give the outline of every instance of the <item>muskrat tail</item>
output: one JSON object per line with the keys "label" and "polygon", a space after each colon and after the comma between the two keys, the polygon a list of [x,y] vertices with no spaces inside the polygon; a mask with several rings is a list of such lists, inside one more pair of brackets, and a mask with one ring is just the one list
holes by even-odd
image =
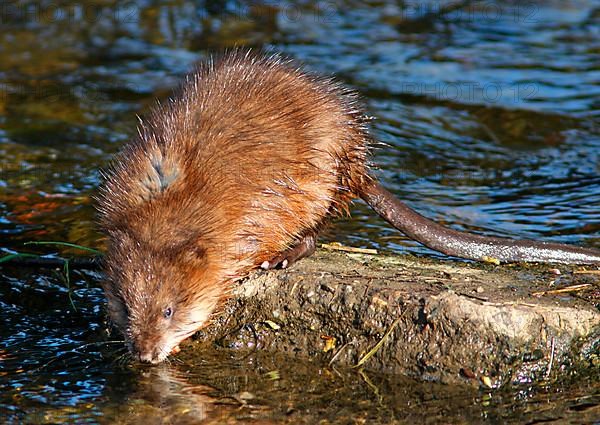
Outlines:
{"label": "muskrat tail", "polygon": [[562,263],[579,264],[600,263],[600,251],[563,244],[482,236],[454,230],[445,227],[421,215],[396,198],[392,193],[387,190],[375,179],[371,179],[362,186],[361,198],[389,223],[410,238],[436,251],[452,256],[481,261]]}

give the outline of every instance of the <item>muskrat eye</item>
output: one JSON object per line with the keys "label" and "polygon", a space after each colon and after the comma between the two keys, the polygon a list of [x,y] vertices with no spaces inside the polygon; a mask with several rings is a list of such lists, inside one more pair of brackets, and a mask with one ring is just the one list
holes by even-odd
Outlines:
{"label": "muskrat eye", "polygon": [[164,311],[164,318],[167,319],[171,318],[173,313],[172,309],[171,307],[167,307]]}

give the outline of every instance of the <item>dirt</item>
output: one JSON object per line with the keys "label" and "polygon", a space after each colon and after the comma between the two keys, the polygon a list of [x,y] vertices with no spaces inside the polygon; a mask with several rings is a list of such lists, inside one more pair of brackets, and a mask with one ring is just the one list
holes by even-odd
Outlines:
{"label": "dirt", "polygon": [[[599,273],[582,273],[586,268],[574,266],[534,266],[478,264],[411,257],[329,252],[321,249],[314,256],[294,264],[290,269],[258,272],[236,285],[233,296],[212,325],[196,335],[194,343],[187,345],[187,350],[201,350],[207,344],[239,349],[253,349],[280,352],[312,358],[335,365],[356,366],[379,372],[407,375],[419,379],[447,383],[465,382],[494,388],[510,382],[529,382],[553,378],[588,367],[597,367],[600,342],[600,313],[598,309]],[[569,292],[550,292],[561,288],[569,288]]]}

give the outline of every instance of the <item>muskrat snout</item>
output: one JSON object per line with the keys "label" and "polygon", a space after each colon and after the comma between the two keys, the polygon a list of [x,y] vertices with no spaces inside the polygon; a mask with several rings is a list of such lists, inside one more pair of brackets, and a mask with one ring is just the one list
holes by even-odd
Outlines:
{"label": "muskrat snout", "polygon": [[180,348],[178,344],[168,353],[164,350],[159,347],[142,351],[138,351],[133,348],[130,348],[130,352],[134,353],[135,358],[142,363],[158,364],[165,360],[170,354],[176,354],[180,352]]}
{"label": "muskrat snout", "polygon": [[159,353],[155,350],[153,351],[140,352],[137,354],[137,358],[140,362],[145,363],[157,364],[161,362],[163,359],[161,359]]}
{"label": "muskrat snout", "polygon": [[165,360],[170,353],[159,345],[152,344],[148,342],[144,342],[142,343],[134,343],[129,346],[131,352],[135,359],[142,363],[146,363],[157,364]]}

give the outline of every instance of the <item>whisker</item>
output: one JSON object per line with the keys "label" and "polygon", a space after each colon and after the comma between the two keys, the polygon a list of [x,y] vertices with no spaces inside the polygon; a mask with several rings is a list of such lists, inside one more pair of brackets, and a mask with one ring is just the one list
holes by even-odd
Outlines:
{"label": "whisker", "polygon": [[46,368],[53,363],[57,361],[62,359],[68,355],[73,355],[71,354],[80,355],[85,355],[84,353],[79,351],[79,350],[94,346],[100,346],[114,344],[121,344],[125,342],[121,340],[111,340],[109,341],[99,341],[88,343],[83,344],[66,351],[59,353],[52,359],[46,363],[30,371],[30,373],[36,373]]}
{"label": "whisker", "polygon": [[129,363],[133,360],[133,358],[129,352],[129,350],[121,355],[116,359],[115,359],[114,363],[119,366],[123,366]]}
{"label": "whisker", "polygon": [[108,341],[100,341],[88,343],[79,346],[73,349],[74,350],[80,350],[78,349],[86,348],[92,346],[98,346],[114,344],[123,344],[127,341],[123,340],[110,340]]}
{"label": "whisker", "polygon": [[172,359],[171,357],[172,362],[180,365],[184,364],[184,361],[181,359],[177,357],[173,357]]}

